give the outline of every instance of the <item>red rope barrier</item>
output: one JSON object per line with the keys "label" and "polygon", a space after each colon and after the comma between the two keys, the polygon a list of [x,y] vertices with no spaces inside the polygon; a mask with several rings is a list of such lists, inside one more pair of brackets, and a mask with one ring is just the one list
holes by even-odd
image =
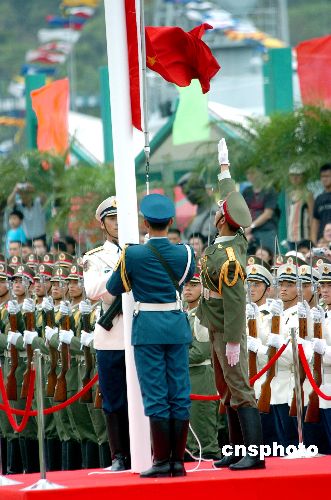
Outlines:
{"label": "red rope barrier", "polygon": [[[23,431],[26,426],[28,420],[31,415],[31,409],[34,392],[34,386],[36,375],[35,370],[31,370],[29,382],[27,399],[26,406],[25,410],[16,410],[10,407],[4,383],[2,370],[0,366],[0,390],[4,404],[0,405],[7,415],[9,421],[12,427],[15,431],[19,433]],[[13,413],[16,413],[16,411],[20,411],[23,418],[20,424],[18,425],[13,416]]]}
{"label": "red rope barrier", "polygon": [[[91,388],[98,379],[98,375],[97,373],[85,387],[84,387],[77,393],[64,402],[50,408],[46,408],[43,412],[45,415],[54,413],[68,406],[77,400]],[[25,410],[19,410],[14,408],[8,407],[12,414],[21,415],[25,415]],[[28,416],[37,416],[37,410],[33,410],[28,412]],[[5,404],[0,404],[0,410],[6,411]]]}
{"label": "red rope barrier", "polygon": [[321,391],[319,387],[317,386],[312,374],[308,363],[306,358],[302,344],[298,344],[299,353],[301,361],[305,371],[307,377],[314,391],[323,399],[329,401],[331,401],[331,395],[327,395]]}

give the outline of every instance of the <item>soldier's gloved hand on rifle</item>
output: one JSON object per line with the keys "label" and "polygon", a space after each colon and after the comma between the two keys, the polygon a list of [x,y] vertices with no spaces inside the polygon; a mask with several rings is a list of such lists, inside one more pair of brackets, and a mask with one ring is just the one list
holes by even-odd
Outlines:
{"label": "soldier's gloved hand on rifle", "polygon": [[279,349],[285,342],[283,335],[271,333],[269,333],[266,344],[269,347],[273,347],[277,349]]}
{"label": "soldier's gloved hand on rifle", "polygon": [[324,309],[320,306],[316,306],[318,307],[313,307],[310,311],[312,318],[312,319],[314,323],[319,323],[323,324],[325,321],[325,313]]}
{"label": "soldier's gloved hand on rifle", "polygon": [[44,297],[42,301],[42,307],[43,311],[48,312],[53,310],[54,308],[54,303],[52,297]]}
{"label": "soldier's gloved hand on rifle", "polygon": [[7,337],[8,347],[11,344],[15,346],[17,343],[18,339],[22,337],[22,334],[19,332],[15,332],[9,331]]}
{"label": "soldier's gloved hand on rifle", "polygon": [[61,301],[60,303],[59,310],[62,315],[65,316],[71,315],[71,307],[69,303],[70,302],[65,301]]}
{"label": "soldier's gloved hand on rifle", "polygon": [[55,335],[58,334],[58,328],[52,328],[46,325],[45,328],[45,337],[48,342],[50,342],[51,338]]}
{"label": "soldier's gloved hand on rifle", "polygon": [[246,306],[246,315],[247,319],[255,319],[257,318],[259,314],[259,310],[257,305],[256,304],[252,302],[253,303],[247,303]]}
{"label": "soldier's gloved hand on rifle", "polygon": [[35,304],[33,300],[34,299],[29,298],[25,298],[27,299],[24,299],[22,307],[22,312],[29,313],[31,313],[35,311]]}
{"label": "soldier's gloved hand on rifle", "polygon": [[18,302],[15,300],[9,300],[7,304],[7,308],[8,314],[10,314],[14,315],[19,313],[20,309]]}
{"label": "soldier's gloved hand on rifle", "polygon": [[283,312],[283,303],[281,299],[268,299],[267,301],[267,305],[270,312],[272,316],[281,316]]}
{"label": "soldier's gloved hand on rifle", "polygon": [[301,318],[307,318],[307,309],[305,303],[301,302],[298,302],[297,305],[297,309],[298,317]]}
{"label": "soldier's gloved hand on rifle", "polygon": [[261,339],[253,337],[248,335],[247,338],[247,346],[248,350],[253,352],[256,353],[257,353],[259,349],[262,345]]}
{"label": "soldier's gloved hand on rifle", "polygon": [[82,315],[89,315],[92,311],[92,307],[90,302],[86,300],[82,300],[79,304],[79,309]]}
{"label": "soldier's gloved hand on rifle", "polygon": [[229,366],[233,367],[234,366],[239,362],[240,352],[240,343],[227,342],[226,345],[226,355],[228,362]]}
{"label": "soldier's gloved hand on rifle", "polygon": [[223,138],[219,141],[218,146],[218,159],[219,165],[229,165],[228,154],[228,150],[225,139]]}
{"label": "soldier's gloved hand on rifle", "polygon": [[311,340],[307,340],[303,339],[298,335],[297,336],[297,342],[298,346],[300,343],[303,347],[304,353],[308,362],[310,362],[312,358],[313,354],[313,346]]}
{"label": "soldier's gloved hand on rifle", "polygon": [[324,355],[327,348],[327,344],[325,339],[323,339],[313,338],[311,341],[313,348],[314,352],[315,352],[323,356]]}
{"label": "soldier's gloved hand on rifle", "polygon": [[81,341],[81,347],[85,346],[87,347],[90,345],[93,340],[93,333],[89,333],[84,331],[85,330],[81,330],[80,343]]}
{"label": "soldier's gloved hand on rifle", "polygon": [[60,343],[70,344],[72,339],[74,336],[74,334],[72,330],[59,330],[59,339]]}
{"label": "soldier's gloved hand on rifle", "polygon": [[24,346],[31,345],[34,339],[34,338],[38,337],[38,333],[36,331],[32,331],[24,330],[23,341]]}

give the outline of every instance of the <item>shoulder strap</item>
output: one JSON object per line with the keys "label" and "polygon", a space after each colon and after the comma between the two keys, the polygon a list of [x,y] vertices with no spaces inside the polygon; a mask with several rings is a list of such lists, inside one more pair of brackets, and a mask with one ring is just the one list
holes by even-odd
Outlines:
{"label": "shoulder strap", "polygon": [[175,276],[170,266],[156,248],[149,242],[146,245],[154,254],[164,268],[167,273],[169,276],[178,293],[180,292],[180,287],[178,281]]}

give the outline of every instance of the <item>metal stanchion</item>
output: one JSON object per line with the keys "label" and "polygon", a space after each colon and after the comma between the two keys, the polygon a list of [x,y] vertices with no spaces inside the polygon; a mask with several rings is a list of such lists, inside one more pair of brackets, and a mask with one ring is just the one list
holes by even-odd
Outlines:
{"label": "metal stanchion", "polygon": [[42,371],[41,354],[41,350],[37,349],[34,352],[33,365],[36,371],[36,399],[38,415],[37,414],[38,436],[39,452],[40,472],[41,478],[35,483],[27,487],[22,489],[22,491],[29,490],[41,490],[65,488],[65,486],[59,485],[51,482],[46,479],[45,445],[44,415],[43,413],[44,407],[44,400]]}

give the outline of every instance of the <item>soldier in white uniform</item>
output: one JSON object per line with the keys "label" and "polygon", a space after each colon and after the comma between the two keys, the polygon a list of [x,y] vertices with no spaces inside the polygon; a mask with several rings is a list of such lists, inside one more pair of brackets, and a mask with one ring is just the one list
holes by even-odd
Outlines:
{"label": "soldier in white uniform", "polygon": [[106,291],[106,285],[121,254],[121,250],[118,244],[118,231],[116,198],[112,196],[103,201],[98,207],[95,214],[96,219],[100,222],[100,226],[104,233],[106,240],[103,245],[86,253],[83,259],[84,281],[87,297],[93,301],[102,300],[102,319],[107,318],[104,324],[105,328],[96,322],[94,334],[94,346],[96,350],[99,379],[99,385],[102,396],[104,413],[106,418],[107,430],[112,459],[112,470],[116,471],[130,469],[130,453],[128,419],[123,323],[123,318],[121,308],[121,296],[115,299]]}

